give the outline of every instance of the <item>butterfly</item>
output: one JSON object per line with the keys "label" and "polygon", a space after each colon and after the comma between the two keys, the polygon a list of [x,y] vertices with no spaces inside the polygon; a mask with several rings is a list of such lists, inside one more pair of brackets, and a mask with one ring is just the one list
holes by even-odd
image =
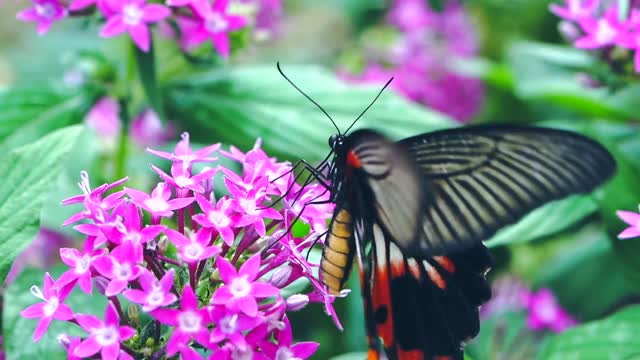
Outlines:
{"label": "butterfly", "polygon": [[[573,132],[548,128],[510,125],[485,125],[456,128],[426,133],[395,142],[378,132],[370,129],[349,130],[382,93],[383,88],[373,101],[344,133],[333,134],[328,141],[332,151],[319,167],[309,169],[329,190],[335,207],[323,248],[320,277],[330,293],[337,295],[341,293],[354,262],[359,266],[368,342],[368,359],[463,359],[463,343],[479,333],[478,306],[490,299],[491,291],[485,276],[491,266],[491,255],[482,242],[505,226],[516,222],[532,210],[544,204],[574,194],[591,192],[615,173],[615,160],[603,146],[591,139]],[[278,66],[281,74],[299,91],[324,111],[284,75]]]}

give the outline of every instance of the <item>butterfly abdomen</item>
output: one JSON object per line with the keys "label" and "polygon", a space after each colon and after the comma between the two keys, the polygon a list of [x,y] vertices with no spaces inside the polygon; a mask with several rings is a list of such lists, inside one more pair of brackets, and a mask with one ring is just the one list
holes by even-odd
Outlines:
{"label": "butterfly abdomen", "polygon": [[353,222],[351,214],[347,209],[342,209],[337,210],[330,225],[328,235],[325,242],[320,266],[322,277],[322,281],[333,295],[338,295],[343,288],[350,271],[354,257]]}

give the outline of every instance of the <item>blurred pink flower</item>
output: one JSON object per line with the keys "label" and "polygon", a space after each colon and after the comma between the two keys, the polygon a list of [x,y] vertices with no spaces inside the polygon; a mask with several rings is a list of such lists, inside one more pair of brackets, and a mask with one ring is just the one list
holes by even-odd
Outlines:
{"label": "blurred pink flower", "polygon": [[32,243],[15,259],[5,280],[5,284],[10,284],[22,271],[26,267],[37,267],[45,269],[54,265],[58,260],[57,256],[58,252],[61,247],[70,246],[72,240],[58,232],[45,228],[41,228]]}
{"label": "blurred pink flower", "polygon": [[108,149],[115,147],[115,142],[120,132],[121,125],[120,110],[120,106],[116,98],[110,97],[103,97],[97,101],[87,114],[84,120],[88,127],[94,130],[100,139]]}
{"label": "blurred pink flower", "polygon": [[53,23],[67,16],[67,11],[59,0],[33,0],[33,7],[21,11],[17,13],[16,18],[23,21],[32,22],[37,22],[37,33],[41,35],[45,34],[50,28]]}
{"label": "blurred pink flower", "polygon": [[195,46],[210,40],[218,53],[223,57],[228,57],[230,53],[230,47],[229,32],[238,30],[246,26],[247,20],[241,16],[231,15],[227,14],[227,7],[230,0],[215,0],[212,6],[207,0],[198,0],[191,4],[197,17],[197,25],[190,29],[190,31],[184,34],[184,40],[187,47]]}
{"label": "blurred pink flower", "polygon": [[624,36],[627,30],[627,24],[619,20],[617,7],[611,7],[605,12],[604,16],[600,18],[590,17],[581,17],[578,22],[586,35],[578,39],[574,44],[577,48],[587,49],[594,49],[615,44],[621,36]]}
{"label": "blurred pink flower", "polygon": [[551,290],[547,288],[543,288],[536,292],[531,292],[522,295],[522,301],[528,311],[527,326],[531,329],[536,331],[548,328],[553,332],[558,333],[576,325],[577,321],[572,318],[558,303],[556,298],[553,294]]}
{"label": "blurred pink flower", "polygon": [[618,211],[617,216],[630,226],[621,232],[618,236],[619,239],[626,239],[640,236],[640,213],[637,213],[629,211]]}
{"label": "blurred pink flower", "polygon": [[510,276],[504,276],[495,280],[491,285],[491,290],[492,294],[491,299],[480,307],[480,315],[482,319],[485,319],[495,315],[511,311],[516,311],[524,309],[525,305],[522,299],[530,294],[530,290],[528,286],[518,278]]}
{"label": "blurred pink flower", "polygon": [[145,52],[149,50],[150,46],[150,34],[148,26],[151,23],[157,22],[169,16],[171,13],[170,9],[165,6],[157,4],[146,4],[146,0],[114,0],[110,3],[115,13],[109,15],[106,23],[99,34],[103,37],[113,37],[127,31],[136,45]]}
{"label": "blurred pink flower", "polygon": [[154,146],[162,145],[175,136],[175,126],[171,123],[163,124],[156,112],[153,109],[149,108],[139,114],[132,122],[130,126],[130,134],[133,140],[141,147]]}
{"label": "blurred pink flower", "polygon": [[565,0],[565,7],[554,3],[549,5],[550,11],[556,15],[566,20],[571,20],[576,21],[582,19],[582,18],[591,16],[598,6],[600,1],[601,0]]}

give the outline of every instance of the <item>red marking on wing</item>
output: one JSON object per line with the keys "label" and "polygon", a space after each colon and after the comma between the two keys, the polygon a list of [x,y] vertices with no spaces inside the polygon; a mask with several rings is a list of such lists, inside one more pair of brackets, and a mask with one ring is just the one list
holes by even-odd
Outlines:
{"label": "red marking on wing", "polygon": [[419,264],[415,259],[411,258],[409,259],[408,260],[408,264],[409,270],[413,276],[413,277],[419,281],[420,281],[421,277],[420,265]]}
{"label": "red marking on wing", "polygon": [[427,260],[423,260],[423,264],[427,273],[427,274],[432,282],[439,288],[444,290],[446,287],[446,283],[444,279],[437,269],[427,262]]}
{"label": "red marking on wing", "polygon": [[409,350],[411,351],[404,350],[399,347],[397,347],[397,355],[398,359],[407,360],[424,360],[424,355],[422,351],[420,350]]}
{"label": "red marking on wing", "polygon": [[354,168],[361,168],[362,166],[362,164],[360,160],[353,150],[349,150],[347,154],[347,164]]}
{"label": "red marking on wing", "polygon": [[377,350],[373,349],[370,348],[367,353],[367,360],[380,360],[380,354]]}
{"label": "red marking on wing", "polygon": [[376,326],[378,333],[383,340],[384,344],[388,346],[393,343],[393,319],[391,305],[391,301],[388,275],[386,269],[385,264],[378,264],[382,265],[376,269],[375,278],[372,291],[373,295],[372,301],[374,313],[380,306],[385,306],[387,310],[387,320],[383,323],[376,324]]}
{"label": "red marking on wing", "polygon": [[434,360],[453,360],[453,357],[448,355],[443,355],[441,356],[436,356],[435,355]]}
{"label": "red marking on wing", "polygon": [[437,262],[447,271],[450,273],[454,273],[455,271],[455,266],[453,262],[449,257],[443,256],[435,256],[434,259]]}

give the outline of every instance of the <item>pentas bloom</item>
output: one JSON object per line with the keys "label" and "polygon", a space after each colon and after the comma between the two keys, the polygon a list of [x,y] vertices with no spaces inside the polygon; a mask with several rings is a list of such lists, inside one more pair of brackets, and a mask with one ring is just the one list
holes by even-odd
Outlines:
{"label": "pentas bloom", "polygon": [[169,123],[164,126],[154,109],[148,108],[141,112],[131,123],[129,131],[130,136],[138,145],[143,147],[161,145],[165,143],[175,135],[175,127],[173,123]]}
{"label": "pentas bloom", "polygon": [[[56,280],[47,275],[44,281],[44,291],[31,290],[42,302],[26,309],[22,316],[40,319],[35,339],[44,336],[51,320],[72,322],[86,331],[80,338],[59,333],[60,342],[69,354],[69,359],[99,358],[106,359],[167,359],[177,355],[184,359],[307,359],[317,350],[318,343],[292,343],[293,330],[286,312],[296,311],[312,303],[322,303],[328,315],[341,327],[332,305],[335,297],[330,295],[317,277],[317,264],[306,260],[306,253],[322,234],[332,209],[331,205],[305,205],[328,193],[320,184],[296,185],[290,176],[291,165],[269,157],[260,147],[260,141],[247,154],[235,148],[220,154],[240,163],[242,169],[238,174],[228,169],[218,171],[217,157],[218,143],[196,150],[190,145],[188,133],[184,135],[172,152],[148,150],[169,162],[155,169],[161,179],[151,192],[123,187],[128,178],[91,188],[87,172],[81,173],[81,194],[64,200],[64,204],[84,207],[64,222],[86,238],[80,249],[62,248],[60,254],[68,269]],[[92,296],[105,296],[109,302],[103,318],[76,313],[63,302],[75,287],[82,289],[76,296],[88,296],[93,284],[98,290]],[[295,218],[313,225],[310,233],[301,238],[295,237],[290,232]],[[305,278],[311,286],[308,291],[291,295],[288,286]],[[215,189],[230,194],[216,199],[212,185],[216,177],[223,177],[224,189]],[[130,301],[128,312],[123,310],[122,297]],[[203,170],[194,172],[194,163],[202,163]],[[172,175],[165,173],[170,166]]]}
{"label": "pentas bloom", "polygon": [[457,73],[451,66],[454,60],[471,58],[478,54],[478,41],[476,31],[463,6],[457,1],[447,1],[442,12],[433,11],[424,0],[393,0],[386,18],[388,23],[395,31],[394,41],[390,44],[387,40],[379,44],[366,44],[363,55],[366,64],[359,73],[353,74],[345,69],[339,69],[338,74],[346,81],[354,83],[370,83],[385,84],[393,75],[394,79],[390,86],[396,92],[413,101],[450,115],[457,120],[462,122],[470,120],[481,108],[484,98],[484,86],[480,80]]}
{"label": "pentas bloom", "polygon": [[576,325],[577,321],[570,316],[558,303],[551,290],[547,288],[543,288],[536,292],[529,292],[522,295],[522,304],[526,307],[528,314],[527,321],[527,325],[530,329],[538,331],[547,328],[556,333],[562,332],[567,329]]}
{"label": "pentas bloom", "polygon": [[93,129],[98,137],[107,149],[113,149],[120,133],[121,122],[120,113],[120,106],[117,99],[105,96],[98,100],[87,114],[84,121],[90,129]]}
{"label": "pentas bloom", "polygon": [[619,61],[619,59],[610,58],[611,50],[617,47],[627,49],[635,52],[634,65],[635,72],[640,72],[640,4],[634,1],[630,2],[629,13],[621,18],[616,1],[590,0],[566,0],[563,5],[554,4],[550,5],[551,12],[563,19],[560,25],[561,31],[570,32],[567,37],[577,48],[595,51],[597,55],[608,61]]}
{"label": "pentas bloom", "polygon": [[59,0],[33,0],[33,7],[21,11],[15,16],[20,20],[30,22],[37,22],[37,34],[42,35],[49,31],[50,27],[54,22],[58,21],[67,16],[67,11]]}
{"label": "pentas bloom", "polygon": [[151,37],[150,32],[148,27],[150,23],[155,23],[168,17],[172,13],[167,7],[157,4],[146,4],[146,0],[115,0],[110,2],[110,6],[115,13],[109,15],[106,23],[99,34],[103,37],[113,37],[125,32],[128,32],[134,43],[142,50],[146,52],[150,47]]}
{"label": "pentas bloom", "polygon": [[618,235],[618,239],[625,239],[632,238],[640,236],[640,213],[633,212],[629,211],[618,211],[617,216],[625,222],[629,226]]}

